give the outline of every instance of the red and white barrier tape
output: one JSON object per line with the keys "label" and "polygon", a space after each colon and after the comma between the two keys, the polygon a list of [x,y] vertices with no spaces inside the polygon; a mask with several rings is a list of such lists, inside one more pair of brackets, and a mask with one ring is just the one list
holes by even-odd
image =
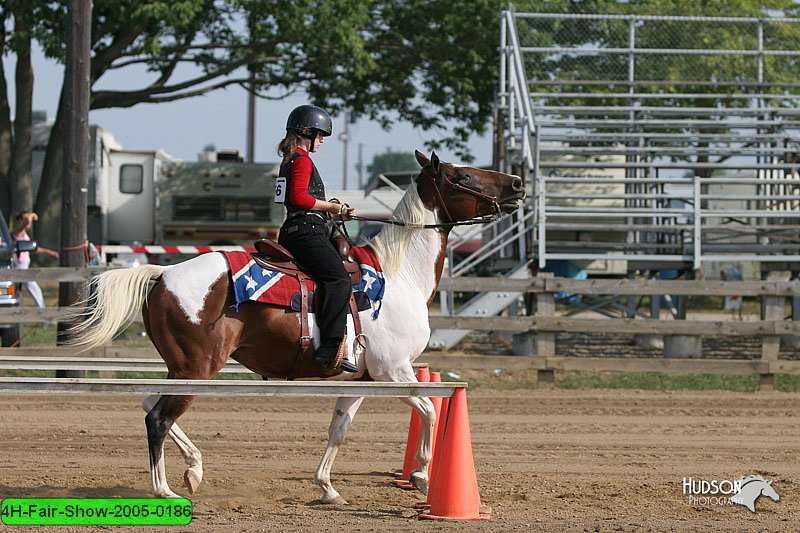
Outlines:
{"label": "red and white barrier tape", "polygon": [[204,246],[168,246],[146,245],[126,246],[128,245],[107,245],[98,247],[102,253],[107,254],[135,253],[158,254],[201,254],[216,251],[241,251],[252,252],[256,250],[253,246],[222,245]]}

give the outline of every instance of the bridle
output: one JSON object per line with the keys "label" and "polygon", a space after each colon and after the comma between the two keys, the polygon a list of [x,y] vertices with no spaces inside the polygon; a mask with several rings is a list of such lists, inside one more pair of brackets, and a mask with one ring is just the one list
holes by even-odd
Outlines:
{"label": "bridle", "polygon": [[[438,183],[433,171],[433,163],[429,163],[422,168],[419,177],[425,177],[431,181],[435,195],[434,202],[434,207],[440,207],[449,222],[419,225],[400,221],[357,216],[351,217],[355,220],[370,221],[399,226],[405,226],[420,229],[434,229],[490,223],[498,219],[502,213],[499,202],[496,196],[489,195],[465,186],[457,182],[447,174],[443,164],[439,164]],[[442,190],[445,186],[470,195],[491,205],[492,213],[488,215],[474,217],[467,220],[452,222],[453,218],[450,214],[442,194]]]}

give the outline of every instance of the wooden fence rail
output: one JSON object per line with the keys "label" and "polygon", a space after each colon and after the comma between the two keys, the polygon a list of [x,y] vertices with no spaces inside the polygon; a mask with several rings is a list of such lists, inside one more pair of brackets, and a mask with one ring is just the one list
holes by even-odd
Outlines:
{"label": "wooden fence rail", "polygon": [[5,281],[23,282],[28,281],[48,281],[71,282],[86,280],[97,274],[113,268],[109,267],[97,266],[99,267],[39,267],[22,270],[17,269],[3,270],[0,277]]}
{"label": "wooden fence rail", "polygon": [[583,280],[549,277],[535,277],[524,279],[490,278],[482,277],[442,278],[439,285],[439,290],[473,292],[497,291],[547,293],[559,292],[586,295],[654,295],[761,296],[800,297],[800,280],[786,281],[723,281],[701,280],[656,280],[634,279],[589,279]]}
{"label": "wooden fence rail", "polygon": [[648,320],[628,318],[608,319],[603,318],[599,319],[552,316],[488,317],[430,316],[430,324],[432,328],[518,332],[567,332],[678,335],[728,336],[759,335],[771,336],[776,335],[800,334],[800,322],[779,320],[763,321],[681,320]]}

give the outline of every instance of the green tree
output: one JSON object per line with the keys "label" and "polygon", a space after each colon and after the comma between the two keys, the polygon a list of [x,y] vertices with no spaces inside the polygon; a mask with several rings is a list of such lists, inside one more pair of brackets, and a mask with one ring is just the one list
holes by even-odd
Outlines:
{"label": "green tree", "polygon": [[[4,98],[0,104],[0,208],[9,218],[12,212],[31,208],[33,195],[31,173],[33,73],[30,54],[35,11],[31,4],[23,0],[8,0],[0,3],[0,56],[12,52],[16,57],[14,80],[16,94],[15,119],[12,130],[8,97]],[[4,68],[0,65],[0,94],[7,95],[7,85]]]}
{"label": "green tree", "polygon": [[[497,71],[498,13],[504,3],[493,0],[371,0],[130,0],[94,0],[91,69],[91,108],[131,107],[143,103],[161,103],[195,96],[232,85],[249,86],[251,72],[255,83],[252,90],[265,96],[266,89],[283,88],[287,94],[302,88],[314,102],[335,111],[347,106],[357,114],[379,120],[387,127],[397,119],[409,120],[429,133],[429,147],[448,145],[469,161],[465,146],[470,133],[483,133],[488,126]],[[64,113],[63,93],[48,146],[35,209],[41,214],[39,239],[51,245],[57,241],[63,139],[60,127]],[[42,46],[47,56],[63,61],[67,1],[19,0],[32,14],[29,32]],[[144,66],[152,76],[140,86],[122,90],[99,89],[97,82],[116,70]],[[0,102],[0,179],[13,143],[7,113]],[[16,35],[8,0],[0,3],[4,31],[0,43],[5,53],[16,53],[9,45]],[[185,66],[193,67],[198,74],[187,78]]]}
{"label": "green tree", "polygon": [[388,148],[384,153],[376,154],[373,158],[371,164],[366,167],[371,180],[376,178],[379,174],[384,174],[388,172],[411,171],[417,170],[419,166],[414,155],[409,152],[395,152]]}

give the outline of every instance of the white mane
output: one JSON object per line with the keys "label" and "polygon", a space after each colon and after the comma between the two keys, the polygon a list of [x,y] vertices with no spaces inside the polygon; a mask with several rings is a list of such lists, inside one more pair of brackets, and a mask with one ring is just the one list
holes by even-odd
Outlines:
{"label": "white mane", "polygon": [[384,272],[390,275],[395,274],[402,264],[412,236],[415,230],[414,225],[419,226],[425,223],[425,214],[426,210],[418,194],[416,182],[412,182],[393,212],[392,220],[404,222],[410,226],[399,226],[387,224],[369,243],[375,251]]}

